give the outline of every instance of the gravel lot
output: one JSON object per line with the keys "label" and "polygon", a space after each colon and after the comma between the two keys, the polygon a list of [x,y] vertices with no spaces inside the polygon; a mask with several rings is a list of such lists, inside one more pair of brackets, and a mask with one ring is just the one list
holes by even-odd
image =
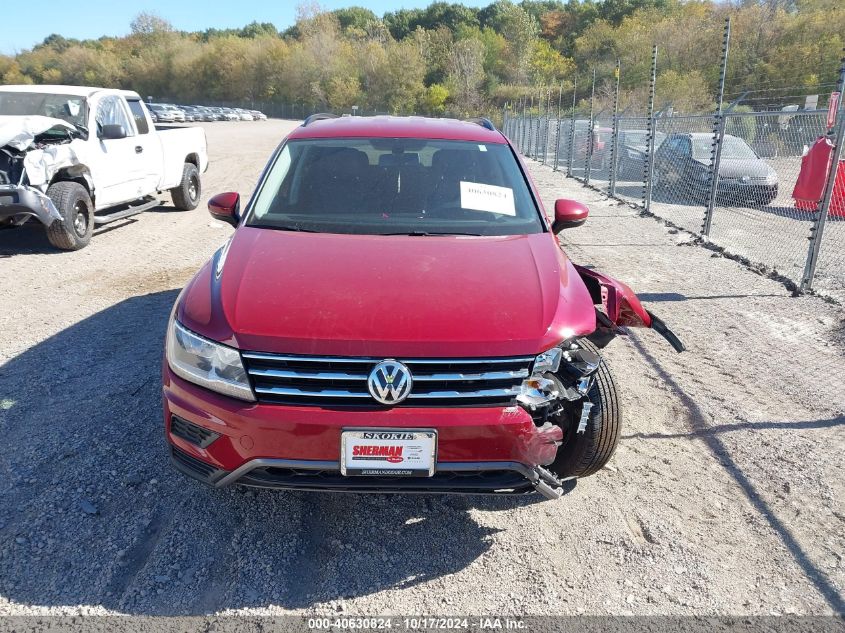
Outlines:
{"label": "gravel lot", "polygon": [[[166,206],[96,234],[89,247],[77,253],[55,253],[37,227],[0,232],[0,502],[0,614],[103,613],[170,615],[219,613],[488,614],[825,614],[845,611],[845,523],[843,463],[845,332],[842,309],[813,298],[791,298],[782,286],[700,248],[684,245],[685,236],[542,167],[531,167],[547,205],[557,197],[579,197],[594,211],[587,225],[564,236],[571,258],[627,281],[682,338],[690,350],[679,356],[653,332],[639,332],[613,343],[606,353],[621,386],[627,415],[624,438],[609,469],[576,484],[559,502],[525,498],[303,494],[208,489],[170,470],[162,434],[159,370],[165,324],[179,289],[231,232],[203,211],[177,212]],[[211,157],[203,195],[229,190],[250,192],[267,157],[292,122],[206,124]]]}

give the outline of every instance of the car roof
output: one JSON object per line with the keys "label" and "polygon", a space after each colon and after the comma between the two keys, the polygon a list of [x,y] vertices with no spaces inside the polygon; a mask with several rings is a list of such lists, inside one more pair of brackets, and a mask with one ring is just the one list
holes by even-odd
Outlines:
{"label": "car roof", "polygon": [[415,116],[402,117],[398,116],[374,116],[370,117],[354,116],[316,120],[295,129],[287,138],[292,139],[321,138],[356,138],[366,137],[389,138],[414,138],[469,141],[474,142],[503,144],[507,142],[501,132],[488,129],[476,123],[442,118],[430,118]]}
{"label": "car roof", "polygon": [[26,84],[24,85],[4,85],[0,86],[0,90],[12,92],[24,92],[46,94],[59,94],[73,96],[80,96],[89,97],[102,92],[112,94],[120,94],[126,97],[135,98],[140,97],[136,92],[118,89],[110,89],[98,87],[82,86],[56,85],[48,84],[42,85]]}

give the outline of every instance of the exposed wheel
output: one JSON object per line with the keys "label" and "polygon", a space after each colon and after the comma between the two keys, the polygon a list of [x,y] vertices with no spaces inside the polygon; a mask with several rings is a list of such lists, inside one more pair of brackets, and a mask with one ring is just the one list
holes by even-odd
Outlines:
{"label": "exposed wheel", "polygon": [[197,167],[191,163],[185,163],[181,183],[176,187],[169,190],[175,207],[180,210],[192,210],[197,207],[201,193],[201,183],[199,173]]}
{"label": "exposed wheel", "polygon": [[[584,433],[577,433],[582,407],[580,402],[561,416],[557,423],[564,428],[564,440],[558,450],[556,458],[549,468],[553,472],[560,477],[586,477],[599,471],[611,458],[617,446],[621,433],[622,421],[621,404],[619,400],[617,387],[609,368],[602,359],[587,397],[592,406]],[[588,341],[580,340],[578,344],[598,354],[599,350]]]}
{"label": "exposed wheel", "polygon": [[53,246],[62,250],[79,250],[88,244],[91,238],[94,226],[94,208],[87,190],[77,182],[59,182],[48,187],[47,194],[62,216],[62,220],[57,220],[47,227],[47,238]]}

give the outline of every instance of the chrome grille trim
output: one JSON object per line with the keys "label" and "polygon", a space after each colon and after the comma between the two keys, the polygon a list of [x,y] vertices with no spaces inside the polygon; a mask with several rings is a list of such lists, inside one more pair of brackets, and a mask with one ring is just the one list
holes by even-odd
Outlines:
{"label": "chrome grille trim", "polygon": [[260,394],[269,394],[285,396],[305,396],[319,398],[365,398],[372,399],[371,395],[367,392],[355,392],[344,390],[327,389],[314,391],[310,391],[293,388],[283,387],[256,387],[255,391]]}
{"label": "chrome grille trim", "polygon": [[367,374],[351,374],[343,372],[308,372],[287,370],[263,369],[258,368],[248,371],[251,375],[281,378],[295,378],[325,380],[358,380],[365,381],[367,378]]}
{"label": "chrome grille trim", "polygon": [[413,374],[413,378],[414,382],[436,381],[467,381],[490,380],[502,380],[514,378],[526,378],[529,374],[528,369],[514,371],[495,371],[472,374],[468,373],[451,373],[429,374]]}
{"label": "chrome grille trim", "polygon": [[[340,404],[380,406],[370,394],[366,383],[370,370],[385,359],[369,357],[310,356],[257,352],[242,352],[243,361],[258,399],[266,402],[296,405],[336,405]],[[403,406],[462,405],[505,405],[511,403],[519,391],[521,382],[529,376],[534,356],[485,358],[444,358],[396,359],[409,367],[413,376],[413,389]]]}
{"label": "chrome grille trim", "polygon": [[407,399],[438,399],[461,398],[483,398],[506,397],[511,397],[515,396],[519,393],[519,389],[514,388],[512,389],[491,389],[467,392],[449,391],[436,391],[424,393],[411,393]]}

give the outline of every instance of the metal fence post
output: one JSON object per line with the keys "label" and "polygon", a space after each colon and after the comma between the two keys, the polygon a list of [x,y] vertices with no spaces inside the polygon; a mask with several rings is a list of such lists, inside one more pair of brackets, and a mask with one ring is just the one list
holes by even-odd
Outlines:
{"label": "metal fence post", "polygon": [[711,230],[714,209],[717,195],[719,178],[719,169],[726,124],[722,111],[731,31],[731,18],[727,17],[725,23],[719,85],[717,100],[717,107],[715,115],[713,147],[711,153],[711,178],[706,210],[702,228],[702,235],[708,238]]}
{"label": "metal fence post", "polygon": [[573,85],[572,107],[570,125],[568,145],[567,177],[572,177],[572,167],[574,156],[574,135],[576,111],[577,81],[577,77],[575,77]]}
{"label": "metal fence post", "polygon": [[532,95],[528,112],[527,136],[525,157],[530,157],[531,153],[533,137],[533,116],[534,100],[534,96]]}
{"label": "metal fence post", "polygon": [[590,185],[591,165],[594,141],[594,128],[595,124],[594,119],[594,103],[595,95],[596,73],[595,67],[593,70],[592,85],[590,101],[590,106],[589,127],[588,132],[585,165],[585,176],[584,181],[585,185]]}
{"label": "metal fence post", "polygon": [[646,211],[650,211],[652,196],[653,185],[656,121],[654,113],[655,92],[657,61],[658,47],[654,45],[652,51],[652,58],[648,102],[648,135],[647,154],[644,175],[643,206]]}
{"label": "metal fence post", "polygon": [[522,110],[522,117],[520,123],[520,141],[519,148],[521,154],[525,155],[525,129],[527,114],[527,97],[523,95]]}
{"label": "metal fence post", "polygon": [[810,245],[800,288],[801,292],[811,291],[813,283],[825,227],[833,195],[840,162],[843,156],[843,146],[845,142],[845,99],[845,57],[842,57],[838,87],[840,95],[836,115],[837,130],[833,158],[825,185],[824,193],[814,225],[811,231]]}
{"label": "metal fence post", "polygon": [[550,129],[550,119],[551,97],[551,87],[547,91],[547,99],[545,123],[545,130],[543,148],[543,155],[542,164],[547,165],[548,148]]}
{"label": "metal fence post", "polygon": [[563,83],[562,81],[559,90],[559,95],[557,113],[555,143],[555,153],[554,158],[553,171],[557,171],[559,166],[560,140],[562,105],[562,95]]}
{"label": "metal fence post", "polygon": [[615,82],[613,125],[610,156],[608,194],[611,198],[615,196],[618,157],[619,115],[618,110],[621,68],[621,62],[617,59],[615,70]]}
{"label": "metal fence post", "polygon": [[540,156],[540,127],[543,115],[543,89],[540,87],[540,94],[537,95],[537,127],[534,131],[534,160],[537,160]]}
{"label": "metal fence post", "polygon": [[549,117],[549,109],[548,102],[544,93],[546,91],[540,90],[540,98],[543,102],[545,108],[543,116],[540,120],[540,131],[539,129],[540,136],[539,143],[537,143],[537,160],[544,165],[546,164],[546,122]]}
{"label": "metal fence post", "polygon": [[524,149],[523,154],[527,157],[530,150],[530,142],[531,120],[530,122],[531,110],[533,107],[533,98],[529,101],[528,97],[526,97],[525,109],[524,138]]}

